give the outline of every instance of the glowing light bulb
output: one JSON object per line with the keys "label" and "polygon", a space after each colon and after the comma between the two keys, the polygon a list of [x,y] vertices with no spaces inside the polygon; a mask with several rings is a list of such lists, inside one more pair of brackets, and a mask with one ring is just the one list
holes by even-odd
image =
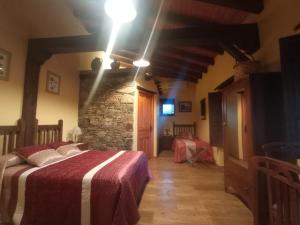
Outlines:
{"label": "glowing light bulb", "polygon": [[111,64],[114,60],[110,58],[109,58],[105,60],[103,60],[103,65],[105,70],[110,69],[111,69]]}
{"label": "glowing light bulb", "polygon": [[137,67],[148,67],[150,64],[150,62],[142,58],[133,62],[133,65]]}
{"label": "glowing light bulb", "polygon": [[136,17],[136,13],[137,14],[133,4],[132,0],[107,0],[105,4],[105,10],[108,16],[112,18],[114,22],[121,24],[122,23],[126,23],[131,21]]}

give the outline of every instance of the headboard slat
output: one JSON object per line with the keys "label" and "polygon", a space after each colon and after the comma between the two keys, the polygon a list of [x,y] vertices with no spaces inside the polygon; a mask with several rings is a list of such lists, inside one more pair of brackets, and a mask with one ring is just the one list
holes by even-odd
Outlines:
{"label": "headboard slat", "polygon": [[5,155],[3,154],[12,152],[17,148],[21,146],[23,146],[24,140],[25,123],[24,122],[21,118],[15,126],[0,126],[0,155]]}
{"label": "headboard slat", "polygon": [[196,130],[197,126],[196,128],[196,122],[195,122],[192,124],[176,124],[174,121],[173,123],[173,136],[179,136],[183,134],[184,133],[191,133],[193,136],[197,136]]}
{"label": "headboard slat", "polygon": [[55,142],[59,142],[62,141],[63,127],[63,121],[59,119],[58,124],[54,125],[38,125],[37,128],[37,136],[38,136],[36,141],[37,143],[35,144],[47,144]]}

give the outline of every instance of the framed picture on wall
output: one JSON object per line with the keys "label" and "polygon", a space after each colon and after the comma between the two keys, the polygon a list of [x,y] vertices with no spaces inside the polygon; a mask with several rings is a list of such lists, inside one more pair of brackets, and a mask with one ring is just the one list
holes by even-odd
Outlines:
{"label": "framed picture on wall", "polygon": [[60,92],[60,88],[61,76],[54,73],[50,71],[47,71],[47,76],[46,87],[46,91],[54,94],[58,94],[58,96]]}
{"label": "framed picture on wall", "polygon": [[201,120],[206,120],[206,99],[205,98],[201,100],[200,103],[200,111],[201,115],[200,113],[201,117]]}
{"label": "framed picture on wall", "polygon": [[192,102],[190,101],[180,101],[179,104],[179,112],[192,112]]}
{"label": "framed picture on wall", "polygon": [[0,80],[8,80],[9,69],[10,63],[11,55],[8,51],[1,49],[0,50]]}

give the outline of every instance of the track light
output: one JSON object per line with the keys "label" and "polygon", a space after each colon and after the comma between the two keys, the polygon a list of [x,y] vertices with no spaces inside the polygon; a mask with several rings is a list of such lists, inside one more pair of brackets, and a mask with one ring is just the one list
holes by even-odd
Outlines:
{"label": "track light", "polygon": [[137,67],[148,67],[150,64],[150,62],[142,58],[133,62],[133,65]]}

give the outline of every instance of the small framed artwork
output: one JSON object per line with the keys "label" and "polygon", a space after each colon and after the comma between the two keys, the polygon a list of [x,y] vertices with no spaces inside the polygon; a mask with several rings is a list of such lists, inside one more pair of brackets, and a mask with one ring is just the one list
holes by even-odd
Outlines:
{"label": "small framed artwork", "polygon": [[201,120],[206,120],[206,99],[205,98],[201,100],[200,103],[200,108],[201,116]]}
{"label": "small framed artwork", "polygon": [[11,55],[8,51],[1,49],[0,50],[0,80],[8,80],[9,69],[10,63]]}
{"label": "small framed artwork", "polygon": [[61,79],[60,75],[58,75],[50,71],[48,71],[47,74],[46,91],[54,94],[58,94],[59,96],[60,90],[60,83]]}
{"label": "small framed artwork", "polygon": [[183,101],[179,102],[179,112],[192,112],[192,102],[190,101]]}

